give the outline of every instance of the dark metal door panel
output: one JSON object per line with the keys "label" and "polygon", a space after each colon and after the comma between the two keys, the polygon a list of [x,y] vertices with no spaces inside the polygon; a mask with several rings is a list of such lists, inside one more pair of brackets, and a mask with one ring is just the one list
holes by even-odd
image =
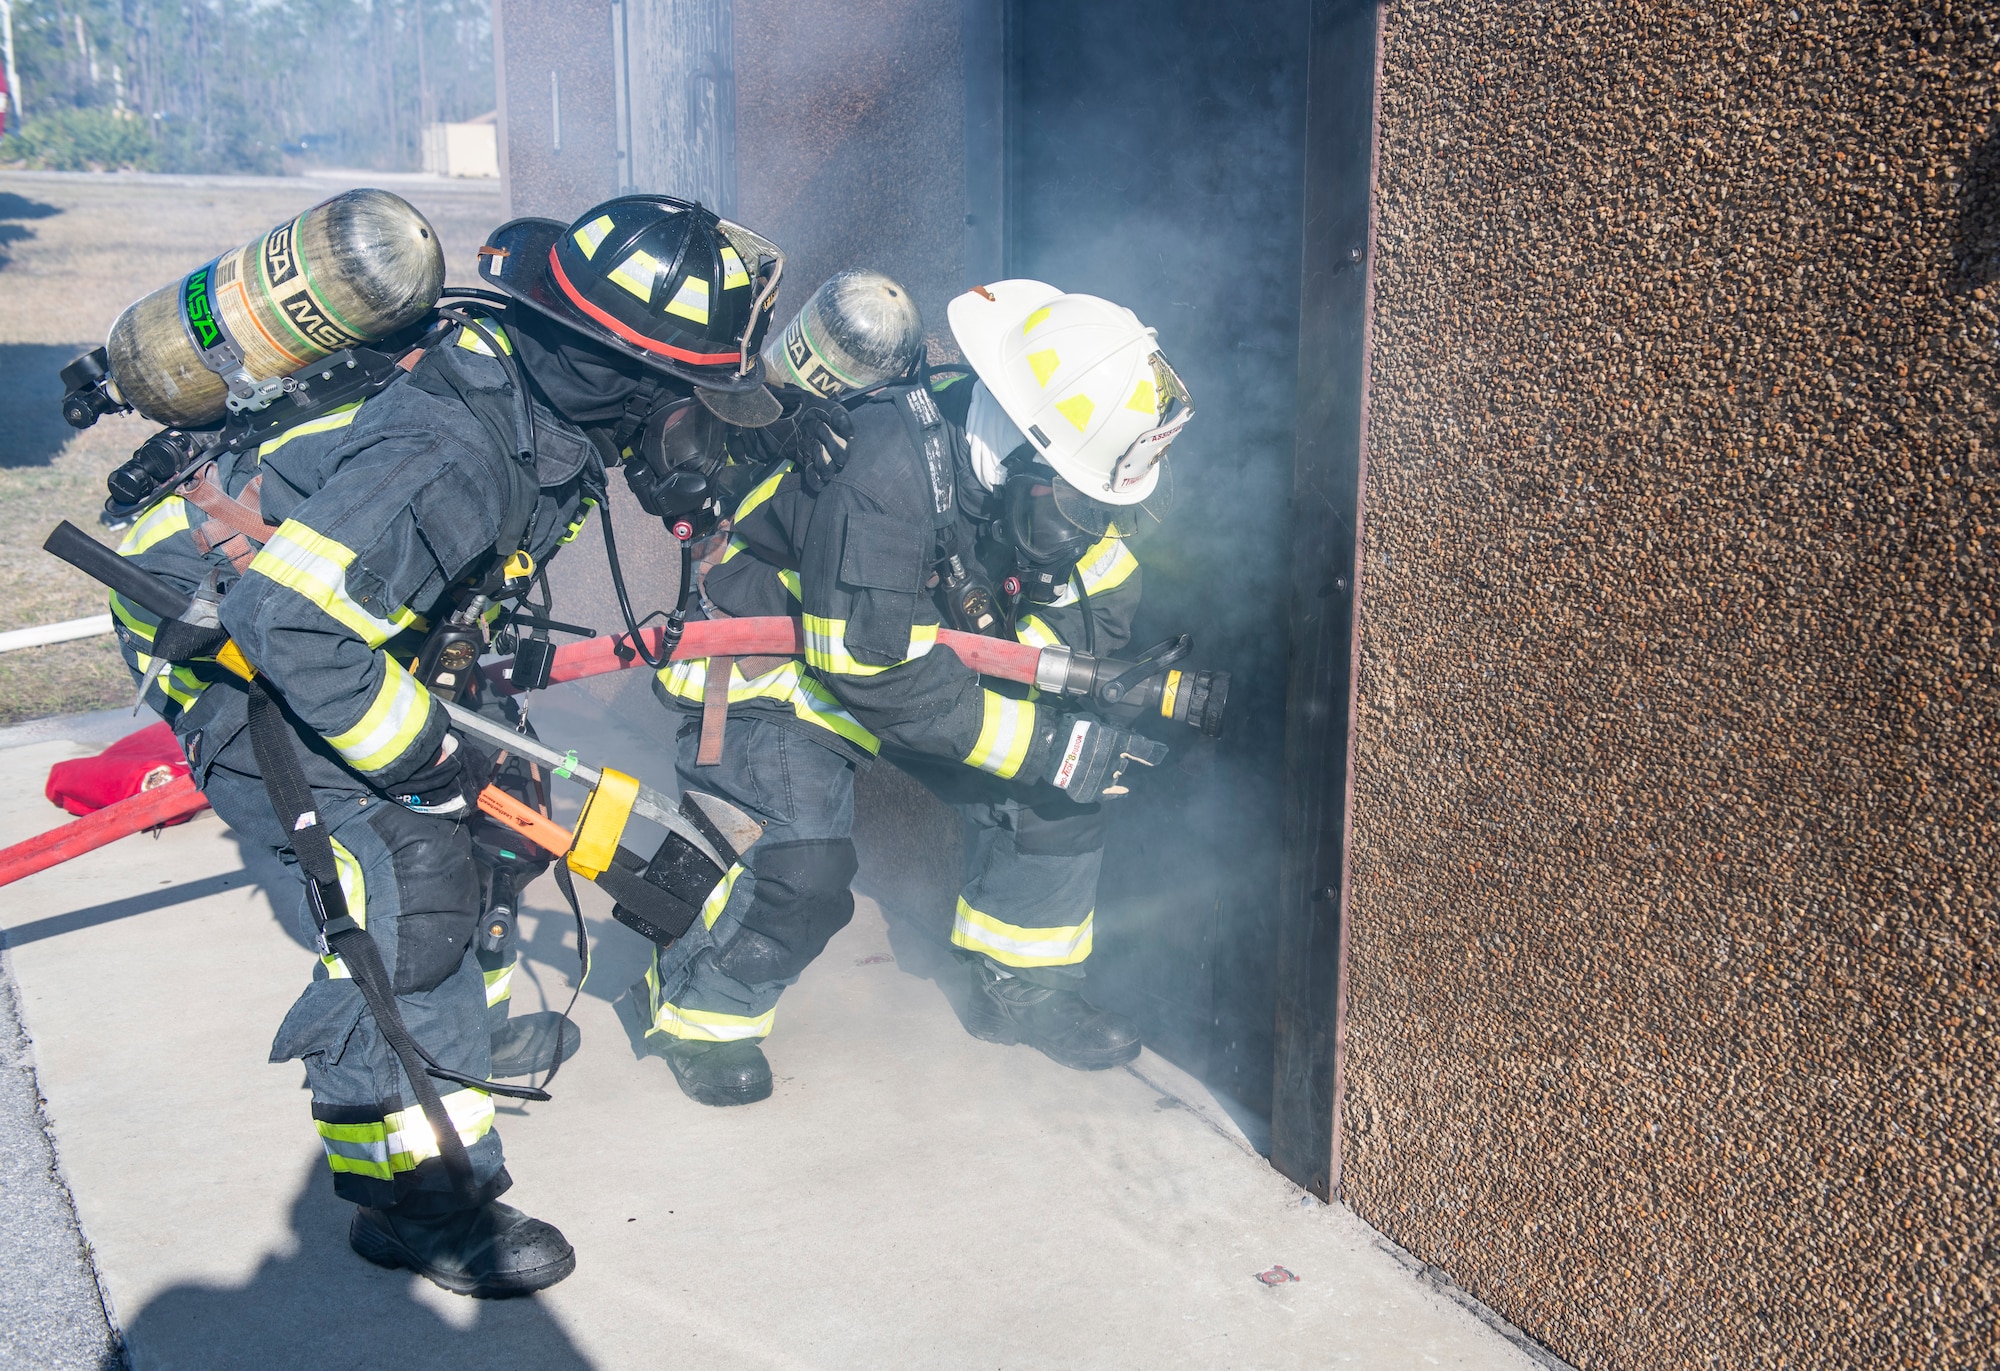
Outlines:
{"label": "dark metal door panel", "polygon": [[1008,17],[1008,269],[1129,306],[1152,328],[1195,395],[1198,417],[1173,448],[1174,503],[1164,526],[1138,548],[1147,587],[1139,643],[1192,630],[1199,664],[1232,672],[1228,734],[1218,745],[1185,733],[1165,774],[1145,774],[1118,808],[1101,888],[1091,993],[1139,1019],[1150,1043],[1261,1118],[1271,1114],[1272,1018],[1277,972],[1291,492],[1293,481],[1308,4],[1287,0],[1248,11],[1228,5],[1014,0]]}

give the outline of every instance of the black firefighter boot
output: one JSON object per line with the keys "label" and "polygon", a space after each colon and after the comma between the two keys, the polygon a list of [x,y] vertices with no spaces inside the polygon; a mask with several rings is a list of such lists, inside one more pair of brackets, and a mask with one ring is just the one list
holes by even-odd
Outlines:
{"label": "black firefighter boot", "polygon": [[[557,1044],[559,1040],[563,1061],[573,1057],[580,1046],[580,1028],[556,1011],[540,1011],[502,1019],[491,1026],[491,1078],[500,1079],[528,1076],[547,1072],[557,1064]],[[506,1001],[499,1007],[504,1015]]]}
{"label": "black firefighter boot", "polygon": [[413,1217],[382,1209],[357,1208],[350,1225],[349,1242],[354,1251],[377,1266],[412,1269],[448,1291],[483,1298],[506,1298],[528,1294],[559,1282],[575,1270],[575,1251],[557,1228],[498,1201],[490,1201],[480,1207],[434,1216]]}
{"label": "black firefighter boot", "polygon": [[[647,1048],[665,1058],[684,1094],[700,1104],[722,1107],[751,1104],[768,1098],[772,1092],[771,1069],[757,1039],[718,1042],[668,1038],[662,1043],[646,1036]],[[639,1021],[635,1031],[644,1036],[653,995],[648,979],[642,977],[628,992],[632,1012]]]}
{"label": "black firefighter boot", "polygon": [[1141,1044],[1137,1027],[1126,1017],[1093,1006],[1076,991],[1052,989],[1000,970],[984,958],[977,958],[971,966],[972,993],[965,1017],[966,1028],[977,1038],[1003,1044],[1028,1043],[1061,1065],[1080,1070],[1102,1070],[1129,1062],[1139,1055]]}
{"label": "black firefighter boot", "polygon": [[772,1092],[772,1072],[757,1040],[715,1042],[676,1040],[662,1051],[683,1092],[696,1102],[712,1106],[731,1106],[753,1103],[768,1098]]}

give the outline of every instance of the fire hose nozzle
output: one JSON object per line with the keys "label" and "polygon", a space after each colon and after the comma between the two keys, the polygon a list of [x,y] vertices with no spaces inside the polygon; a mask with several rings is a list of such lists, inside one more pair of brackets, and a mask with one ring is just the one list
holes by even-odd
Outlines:
{"label": "fire hose nozzle", "polygon": [[[1090,687],[1088,678],[1079,691],[1072,684],[1072,660],[1076,656],[1066,644],[1041,647],[1034,674],[1034,688],[1044,693],[1056,695],[1088,694]],[[1094,669],[1086,671],[1086,678],[1094,677]],[[1095,663],[1086,658],[1092,669]]]}
{"label": "fire hose nozzle", "polygon": [[1167,665],[1181,654],[1159,661],[1125,662],[1093,657],[1060,644],[1042,647],[1036,663],[1033,685],[1044,694],[1087,700],[1103,708],[1124,711],[1136,717],[1155,710],[1161,718],[1194,727],[1207,737],[1222,736],[1229,685],[1228,672],[1182,670]]}

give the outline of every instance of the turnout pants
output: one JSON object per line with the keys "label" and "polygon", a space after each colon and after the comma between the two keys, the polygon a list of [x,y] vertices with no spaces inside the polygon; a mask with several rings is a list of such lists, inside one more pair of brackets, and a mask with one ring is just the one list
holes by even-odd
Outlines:
{"label": "turnout pants", "polygon": [[[465,827],[453,818],[421,815],[368,792],[320,786],[333,767],[320,758],[307,759],[318,815],[329,830],[349,911],[380,947],[404,1024],[441,1065],[484,1080],[489,1073],[488,979],[470,948],[480,915],[480,882]],[[339,957],[323,957],[313,966],[313,977],[278,1029],[269,1060],[302,1060],[312,1094],[312,1114],[341,1198],[372,1207],[398,1205],[405,1214],[442,1213],[466,1206],[445,1172],[432,1131],[400,1066]],[[270,847],[293,865],[245,736],[210,768],[203,790],[220,816],[239,834]],[[480,1202],[502,1194],[510,1185],[488,1093],[439,1081],[441,1097],[468,1150]],[[298,914],[301,934],[310,942],[317,934],[301,892]]]}
{"label": "turnout pants", "polygon": [[[791,728],[731,712],[720,765],[698,767],[699,719],[686,719],[677,740],[677,775],[683,789],[718,795],[766,822],[765,834],[715,887],[695,924],[673,946],[659,949],[648,975],[652,1035],[703,1041],[759,1040],[771,1031],[778,999],[852,916],[854,762]],[[967,826],[963,877],[950,940],[966,956],[983,957],[1002,971],[1059,988],[1077,988],[1092,947],[1092,919],[1102,851],[1101,827],[1095,806],[1077,806],[1050,790],[1047,796],[952,764],[898,756],[898,763],[960,812]]]}

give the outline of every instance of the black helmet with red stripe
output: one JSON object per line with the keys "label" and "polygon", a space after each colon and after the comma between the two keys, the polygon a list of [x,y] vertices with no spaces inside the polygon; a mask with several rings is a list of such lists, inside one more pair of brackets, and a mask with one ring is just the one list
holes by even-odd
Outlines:
{"label": "black helmet with red stripe", "polygon": [[650,369],[691,382],[703,402],[728,422],[752,427],[775,419],[780,406],[765,388],[759,349],[771,317],[784,260],[776,245],[696,203],[658,194],[633,194],[599,204],[567,227],[554,220],[522,217],[499,227],[479,253],[483,278],[520,302]]}

